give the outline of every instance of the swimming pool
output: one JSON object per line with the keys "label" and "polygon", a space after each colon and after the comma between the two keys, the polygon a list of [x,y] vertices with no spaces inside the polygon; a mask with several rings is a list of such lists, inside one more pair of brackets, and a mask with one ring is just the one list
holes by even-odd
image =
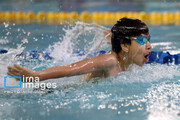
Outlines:
{"label": "swimming pool", "polygon": [[[20,89],[16,88],[12,89],[4,88],[4,83],[5,82],[0,82],[0,119],[43,119],[84,120],[82,119],[91,120],[89,119],[97,120],[102,119],[107,120],[111,119],[136,120],[143,119],[154,120],[158,119],[177,120],[180,118],[180,66],[172,64],[171,65],[161,64],[147,64],[142,67],[134,66],[128,71],[123,72],[113,77],[99,80],[95,79],[90,82],[82,82],[80,76],[50,80],[46,82],[57,82],[57,88],[52,90],[43,92],[35,89]],[[78,22],[74,25],[59,25],[37,24],[8,24],[4,23],[0,25],[0,48],[8,49],[10,53],[6,54],[0,55],[0,79],[3,81],[7,71],[6,69],[7,65],[11,65],[17,63],[33,69],[34,70],[39,70],[53,66],[71,63],[84,59],[87,56],[78,57],[73,54],[73,50],[81,49],[91,52],[96,51],[101,39],[103,39],[103,31],[100,27],[90,26],[81,22]],[[149,26],[150,30],[152,46],[154,51],[168,51],[172,53],[180,53],[180,43],[179,39],[180,35],[180,27],[176,25],[160,25],[158,26]],[[55,59],[51,60],[37,59],[31,59],[25,60],[22,58],[15,57],[15,55],[24,51],[28,51],[35,48],[39,50],[51,49],[51,54]],[[111,49],[104,41],[100,48],[107,51]],[[11,84],[17,84],[19,83],[12,79]],[[104,26],[109,28],[112,26]]]}

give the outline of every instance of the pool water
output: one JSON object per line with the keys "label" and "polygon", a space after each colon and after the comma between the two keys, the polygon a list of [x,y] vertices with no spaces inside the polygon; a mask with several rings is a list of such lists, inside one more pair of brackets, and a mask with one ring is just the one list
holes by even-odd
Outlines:
{"label": "pool water", "polygon": [[[65,120],[74,119],[131,119],[135,120],[144,119],[154,120],[158,118],[165,119],[179,119],[180,115],[180,103],[179,99],[180,85],[180,69],[179,65],[153,64],[147,64],[142,67],[132,66],[129,71],[123,72],[114,77],[103,79],[95,79],[90,82],[83,82],[79,76],[49,80],[47,82],[56,82],[58,87],[53,90],[42,92],[38,90],[21,88],[20,90],[16,88],[12,89],[4,88],[2,81],[0,84],[0,118],[3,119],[50,119],[61,119]],[[7,65],[12,65],[15,63],[28,67],[34,70],[40,70],[54,66],[59,65],[72,63],[83,59],[87,56],[82,56],[80,57],[73,55],[73,50],[81,49],[91,52],[96,50],[100,42],[103,38],[103,27],[98,27],[94,25],[88,25],[78,21],[75,25],[58,25],[54,26],[50,25],[39,25],[35,24],[27,25],[1,25],[1,47],[9,50],[9,54],[2,54],[0,57],[1,80],[6,76],[7,68],[6,70]],[[178,31],[180,31],[179,26],[170,25],[172,26],[150,26],[150,31],[152,38],[152,50],[159,51],[170,51],[171,53],[180,52],[179,45],[180,44]],[[37,60],[30,59],[29,61],[15,57],[15,54],[21,53],[23,51],[27,51],[34,48],[41,50],[47,49],[51,50],[51,55],[55,58],[52,60],[44,60],[42,57]],[[106,40],[104,40],[100,48],[100,49],[108,51],[112,48],[106,44]],[[18,85],[18,81],[12,80],[11,82]],[[109,26],[103,26],[108,28]],[[39,30],[33,30],[37,28]]]}
{"label": "pool water", "polygon": [[[113,77],[100,79],[98,78],[88,82],[82,81],[82,76],[67,77],[49,80],[45,82],[57,82],[57,88],[44,90],[20,88],[4,88],[4,78],[6,75],[8,65],[12,65],[15,63],[32,69],[36,71],[59,65],[69,64],[86,58],[88,56],[78,56],[74,54],[74,51],[79,50],[83,50],[89,53],[99,50],[109,51],[111,49],[103,35],[104,28],[110,28],[113,26],[101,26],[93,24],[86,24],[82,22],[78,22],[73,25],[58,25],[36,24],[10,24],[4,23],[0,25],[0,48],[6,49],[10,51],[6,54],[0,54],[0,80],[0,119],[25,119],[29,120],[36,119],[42,120],[46,119],[61,120],[97,120],[101,119],[108,120],[112,119],[116,120],[120,119],[125,120],[180,120],[180,66],[172,64],[147,64],[142,67],[134,65],[127,71],[119,74]],[[151,37],[152,51],[168,51],[172,54],[180,53],[180,31],[180,27],[175,25],[159,26],[149,26]],[[28,51],[32,49],[36,49],[42,51],[48,48],[51,52],[51,56],[55,59],[50,60],[46,60],[42,57],[35,59],[16,57],[16,55],[24,51]],[[153,10],[163,11],[167,7],[165,1],[161,1],[158,7],[154,2],[142,2],[142,5],[147,7],[139,7],[136,2],[132,2],[131,10],[144,10],[148,12]],[[104,5],[111,4],[108,2],[99,2],[98,6],[86,8],[90,11],[103,10]],[[82,11],[86,5],[85,3],[78,9],[75,3],[67,10],[73,10]],[[175,7],[175,2],[170,2],[168,10],[173,11],[179,8],[178,3]],[[44,4],[44,7],[39,7],[38,1],[33,9],[35,12],[45,9],[48,3]],[[3,10],[7,10],[7,6],[12,5],[6,2],[2,2],[0,9]],[[120,10],[112,4],[106,9],[114,11]],[[14,85],[20,85],[14,78],[9,82]],[[59,9],[66,10],[66,1]],[[59,7],[52,7],[50,10],[58,11]],[[32,8],[31,4],[26,4],[29,8],[27,11]],[[51,1],[49,5],[53,5],[57,2]],[[99,49],[98,47],[101,40],[103,41]],[[11,10],[20,10],[14,8],[12,6]],[[129,3],[123,2],[122,6]],[[92,6],[93,6],[93,2],[89,2]]]}

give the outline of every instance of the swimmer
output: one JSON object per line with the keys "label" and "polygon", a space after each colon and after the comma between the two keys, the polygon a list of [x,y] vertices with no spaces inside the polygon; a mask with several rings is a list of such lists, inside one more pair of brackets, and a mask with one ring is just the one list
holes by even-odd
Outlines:
{"label": "swimmer", "polygon": [[149,57],[151,50],[150,52],[151,47],[150,40],[149,30],[146,24],[140,20],[136,19],[126,18],[126,17],[121,19],[112,27],[111,31],[112,35],[111,36],[111,40],[112,50],[104,54],[101,54],[95,57],[90,58],[74,63],[66,65],[58,66],[46,69],[39,71],[34,71],[25,67],[20,66],[16,64],[13,65],[15,66],[8,66],[8,70],[7,74],[11,76],[15,76],[34,77],[39,77],[40,81],[43,81],[48,79],[64,77],[79,75],[88,74],[86,81],[88,81],[92,78],[98,77],[102,78],[114,76],[123,71],[127,71],[130,66],[130,65],[135,64],[141,66],[142,66],[149,60],[148,55]]}

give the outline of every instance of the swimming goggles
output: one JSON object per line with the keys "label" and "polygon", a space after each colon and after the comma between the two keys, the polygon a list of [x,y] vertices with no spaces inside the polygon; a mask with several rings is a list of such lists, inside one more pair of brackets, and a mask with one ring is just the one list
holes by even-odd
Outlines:
{"label": "swimming goggles", "polygon": [[137,43],[138,42],[140,45],[144,45],[148,40],[150,42],[150,35],[147,40],[147,37],[142,35],[141,36],[135,37],[133,37],[134,41],[135,39]]}

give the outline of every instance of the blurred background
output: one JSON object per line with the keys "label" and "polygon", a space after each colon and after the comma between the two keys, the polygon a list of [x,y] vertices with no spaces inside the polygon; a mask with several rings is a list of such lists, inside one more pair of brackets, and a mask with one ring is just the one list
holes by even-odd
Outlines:
{"label": "blurred background", "polygon": [[[180,0],[97,0],[99,1],[93,0],[38,0],[0,0],[0,22],[6,21],[11,22],[15,19],[20,19],[22,20],[15,23],[27,23],[27,21],[25,22],[21,19],[27,19],[31,21],[30,23],[32,23],[34,19],[42,19],[39,21],[35,21],[40,23],[59,24],[63,22],[57,21],[64,19],[79,20],[83,21],[92,20],[96,23],[106,25],[113,25],[119,18],[126,17],[137,18],[142,20],[149,24],[155,25],[162,24],[180,24]],[[104,23],[100,20],[108,20],[108,22]],[[49,21],[45,21],[46,18]],[[55,18],[57,20],[51,20]]]}
{"label": "blurred background", "polygon": [[99,1],[95,0],[1,0],[0,3],[0,11],[32,11],[38,13],[36,12],[42,11],[46,12],[53,11],[65,11],[69,12],[74,11],[80,12],[85,11],[91,12],[98,11],[143,11],[148,12],[157,11],[161,12],[170,11],[179,11],[180,9],[180,0],[97,0]]}

